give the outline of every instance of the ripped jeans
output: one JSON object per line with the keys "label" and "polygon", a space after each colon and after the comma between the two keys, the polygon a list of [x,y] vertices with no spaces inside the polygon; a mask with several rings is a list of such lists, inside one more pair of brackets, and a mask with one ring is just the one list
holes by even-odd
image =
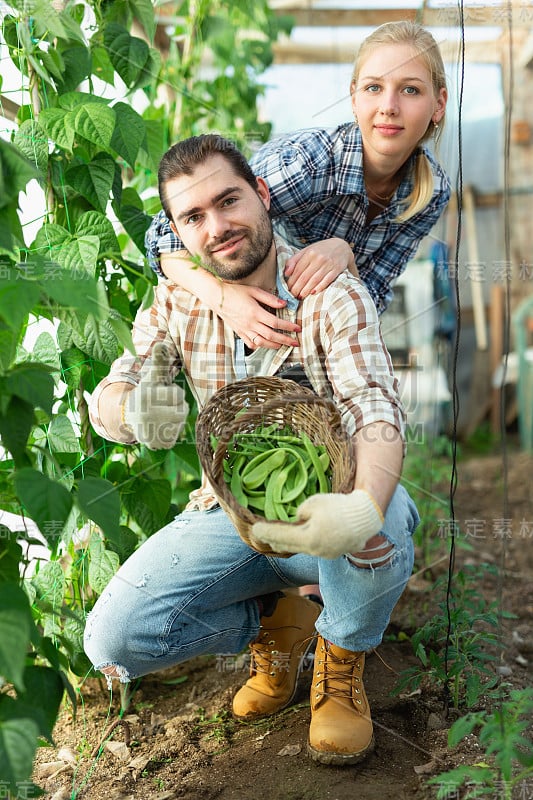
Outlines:
{"label": "ripped jeans", "polygon": [[393,546],[391,558],[376,567],[362,568],[344,556],[330,560],[299,553],[287,558],[277,558],[258,553],[244,543],[223,510],[184,512],[142,544],[120,568],[97,601],[87,620],[84,643],[87,654],[96,669],[117,676],[124,682],[171,666],[200,654],[237,654],[257,637],[260,625],[258,596],[292,587],[319,583],[325,606],[315,626],[323,637],[348,650],[365,651],[377,646],[381,641],[394,607],[404,589],[412,570],[414,557],[412,535],[419,521],[416,507],[404,488],[399,485],[390,503],[381,532]]}

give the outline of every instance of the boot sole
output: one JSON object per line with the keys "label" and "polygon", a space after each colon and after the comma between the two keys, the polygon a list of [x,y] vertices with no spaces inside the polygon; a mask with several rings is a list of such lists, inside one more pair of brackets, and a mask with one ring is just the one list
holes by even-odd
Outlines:
{"label": "boot sole", "polygon": [[352,754],[345,754],[318,750],[312,747],[310,743],[307,744],[307,751],[313,761],[326,765],[335,766],[345,766],[357,764],[363,760],[374,750],[375,741],[373,737],[365,750]]}
{"label": "boot sole", "polygon": [[232,717],[237,720],[242,721],[250,721],[268,717],[278,713],[288,707],[292,702],[297,692],[299,679],[304,668],[304,662],[306,657],[316,643],[314,636],[306,648],[299,657],[299,663],[295,679],[294,689],[291,695],[284,704],[272,711],[254,714],[250,714],[245,716],[238,716],[232,710]]}

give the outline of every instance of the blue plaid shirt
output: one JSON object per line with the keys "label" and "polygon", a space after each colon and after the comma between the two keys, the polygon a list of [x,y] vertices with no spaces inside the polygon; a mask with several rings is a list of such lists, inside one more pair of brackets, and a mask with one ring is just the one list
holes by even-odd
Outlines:
{"label": "blue plaid shirt", "polygon": [[[255,174],[264,178],[271,192],[271,215],[276,232],[297,249],[330,237],[343,238],[351,247],[361,279],[366,285],[380,314],[386,309],[393,296],[391,284],[403,271],[408,261],[414,256],[423,237],[428,235],[446,207],[450,196],[450,186],[447,176],[428,150],[423,148],[434,172],[434,191],[430,203],[420,212],[407,221],[399,223],[394,221],[413,187],[412,169],[421,149],[412,155],[406,167],[405,175],[389,205],[367,225],[368,200],[363,177],[363,150],[360,129],[353,123],[346,123],[333,129],[308,129],[274,139],[262,146],[249,161]],[[152,267],[161,276],[159,254],[184,249],[181,241],[171,230],[165,214],[162,210],[154,219],[146,235],[147,256]]]}

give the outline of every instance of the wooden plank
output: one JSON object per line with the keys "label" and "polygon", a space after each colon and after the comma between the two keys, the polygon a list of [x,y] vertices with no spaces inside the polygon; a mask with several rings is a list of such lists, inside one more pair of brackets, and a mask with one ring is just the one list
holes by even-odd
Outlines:
{"label": "wooden plank", "polygon": [[[292,16],[297,26],[346,27],[376,27],[386,22],[405,19],[417,20],[427,27],[461,27],[461,16],[457,2],[436,8],[425,7],[421,12],[419,9],[395,7],[387,9],[369,8],[365,9],[325,8],[314,7],[308,0],[288,0],[270,0],[270,7],[279,15]],[[520,28],[527,29],[531,28],[531,9],[527,8],[523,2],[514,4],[510,7],[505,1],[497,4],[481,3],[471,6],[464,6],[462,19],[465,26],[486,26],[507,28],[512,23],[513,29]]]}
{"label": "wooden plank", "polygon": [[20,109],[19,105],[3,95],[0,95],[0,116],[4,117],[4,118],[14,122],[17,120],[17,115]]}
{"label": "wooden plank", "polygon": [[[292,64],[347,63],[354,63],[359,43],[354,41],[353,45],[345,43],[313,44],[300,43],[285,39],[273,44],[274,59],[276,64]],[[497,43],[489,41],[465,44],[465,63],[501,63],[501,48]],[[456,63],[458,58],[458,42],[438,41],[444,61]]]}

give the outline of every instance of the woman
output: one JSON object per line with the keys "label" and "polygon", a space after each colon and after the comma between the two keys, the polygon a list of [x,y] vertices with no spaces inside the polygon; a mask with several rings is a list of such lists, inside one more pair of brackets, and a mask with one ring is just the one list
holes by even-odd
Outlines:
{"label": "woman", "polygon": [[[250,161],[255,173],[266,180],[271,194],[274,228],[292,244],[303,249],[289,261],[286,274],[289,290],[298,298],[323,289],[345,268],[365,282],[381,314],[392,298],[391,282],[399,275],[446,208],[450,193],[448,178],[423,143],[440,133],[446,109],[447,93],[444,67],[439,49],[432,35],[416,23],[404,21],[382,24],[361,44],[351,80],[350,92],[355,121],[330,129],[309,129],[278,138],[262,146]],[[162,211],[154,220],[147,234],[148,255],[154,269],[193,293],[224,319],[247,346],[275,348],[294,343],[295,324],[280,321],[268,308],[275,310],[284,303],[269,293],[248,287],[224,284],[206,271],[192,266]]]}

